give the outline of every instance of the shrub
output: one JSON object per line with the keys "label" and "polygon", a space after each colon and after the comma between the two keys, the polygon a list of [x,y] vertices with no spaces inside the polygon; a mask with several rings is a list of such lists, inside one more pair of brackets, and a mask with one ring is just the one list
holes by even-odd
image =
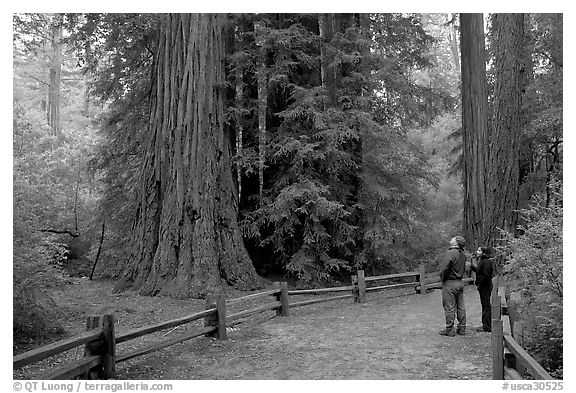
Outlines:
{"label": "shrub", "polygon": [[52,299],[45,290],[39,287],[32,280],[28,280],[15,286],[13,294],[13,342],[15,349],[21,345],[39,341],[41,342],[64,333],[64,329],[58,319],[58,314],[54,311],[56,307]]}
{"label": "shrub", "polygon": [[563,231],[562,184],[554,184],[551,191],[553,196],[546,205],[544,198],[536,197],[529,208],[520,212],[525,224],[520,228],[521,236],[515,238],[506,233],[507,243],[505,250],[509,256],[503,271],[510,290],[520,294],[520,312],[526,323],[527,336],[525,347],[546,369],[555,375],[562,374],[563,360]]}
{"label": "shrub", "polygon": [[[44,245],[35,249],[31,248],[25,251],[19,247],[15,248],[14,260],[13,311],[13,339],[14,349],[26,344],[42,342],[63,334],[64,330],[59,320],[59,311],[49,293],[48,288],[60,285],[64,280],[60,266],[52,264],[43,254]],[[58,246],[48,247],[58,249]]]}

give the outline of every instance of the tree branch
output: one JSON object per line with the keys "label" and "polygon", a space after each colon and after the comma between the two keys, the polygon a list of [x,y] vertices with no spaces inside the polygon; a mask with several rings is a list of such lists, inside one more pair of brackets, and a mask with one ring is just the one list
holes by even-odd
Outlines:
{"label": "tree branch", "polygon": [[47,86],[50,86],[49,83],[45,82],[45,81],[30,74],[26,72],[24,72],[25,76],[29,77],[37,81],[38,82]]}
{"label": "tree branch", "polygon": [[67,230],[62,230],[46,229],[37,230],[40,232],[46,232],[58,234],[68,234],[74,238],[79,237],[80,235]]}

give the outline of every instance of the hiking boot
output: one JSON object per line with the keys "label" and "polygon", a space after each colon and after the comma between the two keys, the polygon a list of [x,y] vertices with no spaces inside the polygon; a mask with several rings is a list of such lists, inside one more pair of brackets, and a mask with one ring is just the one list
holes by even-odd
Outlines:
{"label": "hiking boot", "polygon": [[466,329],[464,328],[457,328],[456,333],[459,335],[466,335]]}
{"label": "hiking boot", "polygon": [[447,328],[440,330],[439,334],[445,336],[454,337],[455,335],[455,333],[453,329],[445,329]]}
{"label": "hiking boot", "polygon": [[480,326],[475,329],[478,332],[491,332],[491,329],[489,328],[485,328],[481,326]]}

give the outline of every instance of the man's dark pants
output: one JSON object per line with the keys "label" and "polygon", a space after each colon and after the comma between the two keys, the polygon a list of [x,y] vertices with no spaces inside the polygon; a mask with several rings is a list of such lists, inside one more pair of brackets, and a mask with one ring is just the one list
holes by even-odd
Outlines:
{"label": "man's dark pants", "polygon": [[455,315],[458,322],[458,329],[465,329],[466,325],[466,316],[464,300],[464,285],[461,279],[459,280],[448,280],[442,283],[442,300],[446,321],[446,330],[453,330],[454,326],[454,321]]}
{"label": "man's dark pants", "polygon": [[491,331],[491,294],[493,287],[492,281],[488,283],[490,284],[485,285],[481,285],[477,286],[478,292],[479,292],[482,310],[482,322],[483,330],[487,331]]}

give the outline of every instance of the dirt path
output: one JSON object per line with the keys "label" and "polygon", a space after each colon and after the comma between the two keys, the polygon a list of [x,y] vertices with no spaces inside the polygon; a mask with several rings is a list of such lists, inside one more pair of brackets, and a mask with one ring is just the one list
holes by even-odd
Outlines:
{"label": "dirt path", "polygon": [[[443,323],[443,312],[441,306],[441,292],[436,290],[423,296],[411,294],[398,296],[398,292],[369,293],[367,304],[355,304],[349,299],[292,309],[289,318],[279,317],[254,323],[249,320],[230,333],[227,342],[203,337],[117,365],[117,379],[242,379],[246,380],[263,379],[404,379],[408,380],[423,379],[491,379],[490,334],[476,332],[471,327],[480,324],[480,306],[477,291],[473,286],[467,286],[465,292],[469,331],[466,336],[446,337],[437,334]],[[273,312],[260,317],[269,319]]]}

